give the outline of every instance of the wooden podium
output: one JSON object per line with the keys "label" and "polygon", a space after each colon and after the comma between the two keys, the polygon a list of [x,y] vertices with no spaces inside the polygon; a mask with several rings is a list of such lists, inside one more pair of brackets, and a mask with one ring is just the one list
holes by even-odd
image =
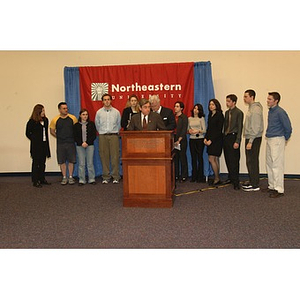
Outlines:
{"label": "wooden podium", "polygon": [[173,205],[173,194],[175,186],[175,177],[172,151],[174,142],[172,131],[122,131],[120,134],[122,138],[122,156],[123,178],[123,207],[142,207],[165,208],[171,208]]}

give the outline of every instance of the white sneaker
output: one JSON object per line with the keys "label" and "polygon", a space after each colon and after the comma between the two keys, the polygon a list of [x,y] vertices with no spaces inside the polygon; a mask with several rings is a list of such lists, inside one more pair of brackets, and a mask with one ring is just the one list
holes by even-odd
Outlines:
{"label": "white sneaker", "polygon": [[102,184],[108,184],[109,182],[109,180],[104,180],[103,179]]}
{"label": "white sneaker", "polygon": [[113,184],[119,184],[119,180],[113,180]]}
{"label": "white sneaker", "polygon": [[69,177],[68,182],[70,185],[76,184],[75,183],[75,181],[73,177]]}
{"label": "white sneaker", "polygon": [[247,189],[251,189],[252,187],[252,185],[241,185],[243,190],[244,188],[246,190]]}
{"label": "white sneaker", "polygon": [[244,183],[243,184],[242,182],[241,187],[244,188],[252,187],[250,183],[248,182]]}
{"label": "white sneaker", "polygon": [[259,191],[260,189],[260,187],[255,187],[257,188],[250,186],[246,187],[248,188],[243,188],[242,187],[243,191],[252,192]]}
{"label": "white sneaker", "polygon": [[66,185],[68,183],[68,179],[65,177],[64,176],[61,182],[61,185]]}

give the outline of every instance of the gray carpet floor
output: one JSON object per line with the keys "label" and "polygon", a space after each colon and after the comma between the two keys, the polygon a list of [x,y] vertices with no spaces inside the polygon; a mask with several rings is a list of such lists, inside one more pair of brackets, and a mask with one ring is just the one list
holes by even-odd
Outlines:
{"label": "gray carpet floor", "polygon": [[[236,191],[229,185],[210,189],[206,183],[178,183],[176,188],[173,208],[124,208],[122,204],[123,183],[103,185],[98,177],[96,185],[74,186],[61,186],[59,176],[47,176],[47,180],[53,184],[40,189],[32,187],[29,176],[12,177],[0,177],[0,249],[45,249],[49,248],[66,249],[80,248],[85,249],[122,249],[126,248],[149,249],[165,248],[172,249],[246,249],[300,248],[300,181],[296,179],[285,179],[285,196],[277,199],[269,198],[266,193]],[[267,179],[261,179],[261,187],[267,187]]]}

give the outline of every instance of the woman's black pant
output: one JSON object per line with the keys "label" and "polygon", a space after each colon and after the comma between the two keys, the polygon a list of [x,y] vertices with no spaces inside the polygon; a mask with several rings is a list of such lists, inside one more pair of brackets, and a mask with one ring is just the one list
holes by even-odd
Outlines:
{"label": "woman's black pant", "polygon": [[32,158],[32,181],[33,183],[37,183],[38,181],[43,182],[45,179],[45,168],[46,156],[42,157],[34,158]]}
{"label": "woman's black pant", "polygon": [[195,181],[199,181],[203,180],[204,176],[203,157],[204,144],[204,140],[203,138],[199,139],[191,139],[190,137],[189,143],[191,156],[192,166],[192,180]]}
{"label": "woman's black pant", "polygon": [[182,139],[180,143],[181,150],[179,150],[175,149],[175,177],[178,178],[185,178],[185,180],[188,176],[188,166],[186,153],[187,147],[187,141],[186,139]]}

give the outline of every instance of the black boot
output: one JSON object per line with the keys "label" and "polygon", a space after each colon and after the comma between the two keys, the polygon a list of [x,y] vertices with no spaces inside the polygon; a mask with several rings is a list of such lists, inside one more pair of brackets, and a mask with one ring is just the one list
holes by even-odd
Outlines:
{"label": "black boot", "polygon": [[34,181],[33,186],[38,188],[42,188],[42,186],[39,182],[35,182]]}

